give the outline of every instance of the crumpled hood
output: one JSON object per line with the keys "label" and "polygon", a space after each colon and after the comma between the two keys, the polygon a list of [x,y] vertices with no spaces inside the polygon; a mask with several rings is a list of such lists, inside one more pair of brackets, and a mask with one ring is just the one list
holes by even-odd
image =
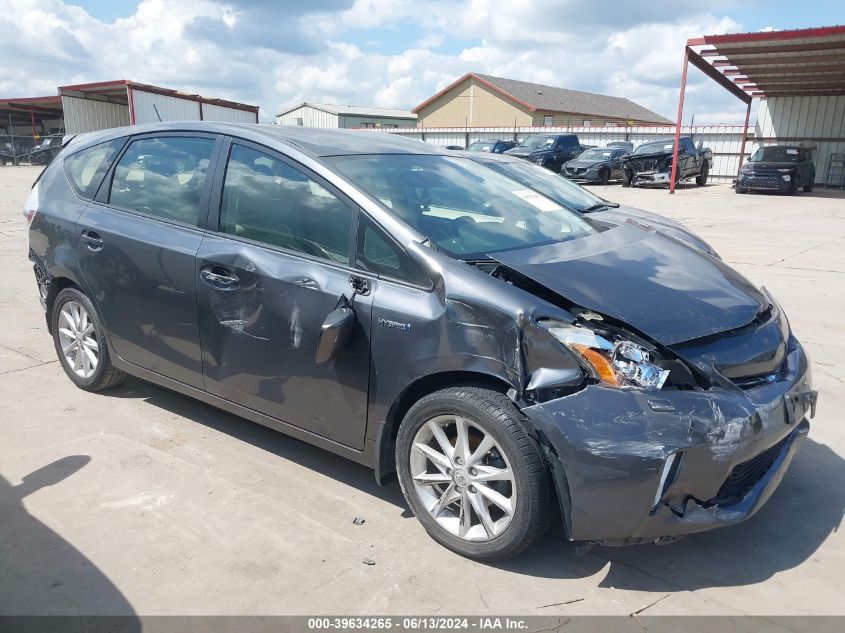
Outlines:
{"label": "crumpled hood", "polygon": [[559,294],[573,303],[624,322],[662,344],[667,346],[745,326],[770,305],[768,299],[747,280],[722,262],[661,234],[624,223],[605,231],[569,242],[494,253],[491,257]]}
{"label": "crumpled hood", "polygon": [[667,217],[624,205],[619,207],[588,214],[588,217],[614,224],[618,224],[631,220],[655,229],[691,245],[709,254],[714,255],[715,251],[712,246],[694,232]]}
{"label": "crumpled hood", "polygon": [[643,159],[651,159],[672,158],[673,152],[671,151],[658,151],[660,152],[655,152],[636,154],[630,154],[624,157],[624,161],[635,161]]}

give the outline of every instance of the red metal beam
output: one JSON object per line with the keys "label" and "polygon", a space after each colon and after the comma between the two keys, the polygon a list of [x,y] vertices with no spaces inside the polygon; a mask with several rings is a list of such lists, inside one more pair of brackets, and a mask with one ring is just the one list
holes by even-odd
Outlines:
{"label": "red metal beam", "polygon": [[[826,63],[840,62],[845,61],[845,53],[841,54],[803,55],[788,57],[754,57],[739,59],[730,58],[726,60],[717,60],[713,61],[713,66],[718,67],[723,67],[730,66],[740,68],[758,66],[767,66],[780,65],[784,63],[793,64],[803,63],[806,64],[811,63],[813,64],[821,62]],[[834,65],[833,70],[838,68]]]}
{"label": "red metal beam", "polygon": [[670,177],[669,190],[670,194],[674,194],[678,160],[680,134],[682,122],[684,101],[688,67],[690,59],[690,54],[694,52],[687,46],[685,51],[680,89],[679,96],[679,100],[673,148],[673,158]]}
{"label": "red metal beam", "polygon": [[694,51],[687,47],[685,55],[685,59],[690,63],[742,101],[747,103],[749,98],[741,89],[730,80],[718,71],[710,64]]}
{"label": "red metal beam", "polygon": [[825,38],[845,35],[845,26],[828,26],[812,28],[778,31],[769,31],[746,33],[715,35],[711,35],[688,39],[687,46],[696,46],[708,44],[712,45],[738,43],[777,41],[785,41],[798,39]]}

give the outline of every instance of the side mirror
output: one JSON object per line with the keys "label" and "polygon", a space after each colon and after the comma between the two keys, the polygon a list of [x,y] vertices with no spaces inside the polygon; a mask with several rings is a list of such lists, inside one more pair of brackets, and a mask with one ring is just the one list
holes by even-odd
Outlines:
{"label": "side mirror", "polygon": [[352,308],[343,305],[328,314],[322,325],[315,359],[317,364],[323,364],[334,359],[337,355],[346,345],[357,319]]}

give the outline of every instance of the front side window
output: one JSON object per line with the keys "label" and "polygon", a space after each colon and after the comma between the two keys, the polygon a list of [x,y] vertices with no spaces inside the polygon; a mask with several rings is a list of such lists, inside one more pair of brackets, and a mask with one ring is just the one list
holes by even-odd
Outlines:
{"label": "front side window", "polygon": [[552,135],[533,134],[527,137],[518,144],[522,147],[533,150],[538,149],[549,149],[553,146],[556,137]]}
{"label": "front side window", "polygon": [[438,248],[455,257],[463,259],[483,258],[489,253],[574,239],[594,233],[595,229],[576,213],[518,182],[468,159],[430,155],[356,155],[330,158],[335,168],[373,198],[379,201],[396,216],[428,237]]}
{"label": "front side window", "polygon": [[383,276],[408,282],[421,286],[429,286],[430,282],[401,248],[379,227],[367,216],[362,213],[359,217],[357,240],[356,267]]}
{"label": "front side window", "polygon": [[132,142],[115,167],[109,201],[111,205],[147,214],[164,219],[195,225],[198,221],[200,200],[212,151],[215,143],[215,139],[190,137],[159,137],[140,139]]}
{"label": "front side window", "polygon": [[71,155],[63,162],[66,172],[76,192],[85,199],[93,199],[102,180],[116,154],[123,145],[124,139],[118,139],[90,147]]}
{"label": "front side window", "polygon": [[283,161],[248,147],[233,144],[226,171],[221,204],[220,227],[221,232],[349,265],[351,224],[354,212],[352,208],[303,172]]}

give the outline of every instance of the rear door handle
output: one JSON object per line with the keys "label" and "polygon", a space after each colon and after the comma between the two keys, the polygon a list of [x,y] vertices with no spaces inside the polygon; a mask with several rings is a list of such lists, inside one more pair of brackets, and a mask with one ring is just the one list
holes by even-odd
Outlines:
{"label": "rear door handle", "polygon": [[92,251],[98,251],[102,249],[104,243],[100,235],[93,231],[87,229],[82,231],[79,239]]}
{"label": "rear door handle", "polygon": [[205,266],[200,271],[200,275],[203,280],[216,289],[223,290],[231,290],[236,289],[239,285],[239,279],[236,274],[220,266]]}

